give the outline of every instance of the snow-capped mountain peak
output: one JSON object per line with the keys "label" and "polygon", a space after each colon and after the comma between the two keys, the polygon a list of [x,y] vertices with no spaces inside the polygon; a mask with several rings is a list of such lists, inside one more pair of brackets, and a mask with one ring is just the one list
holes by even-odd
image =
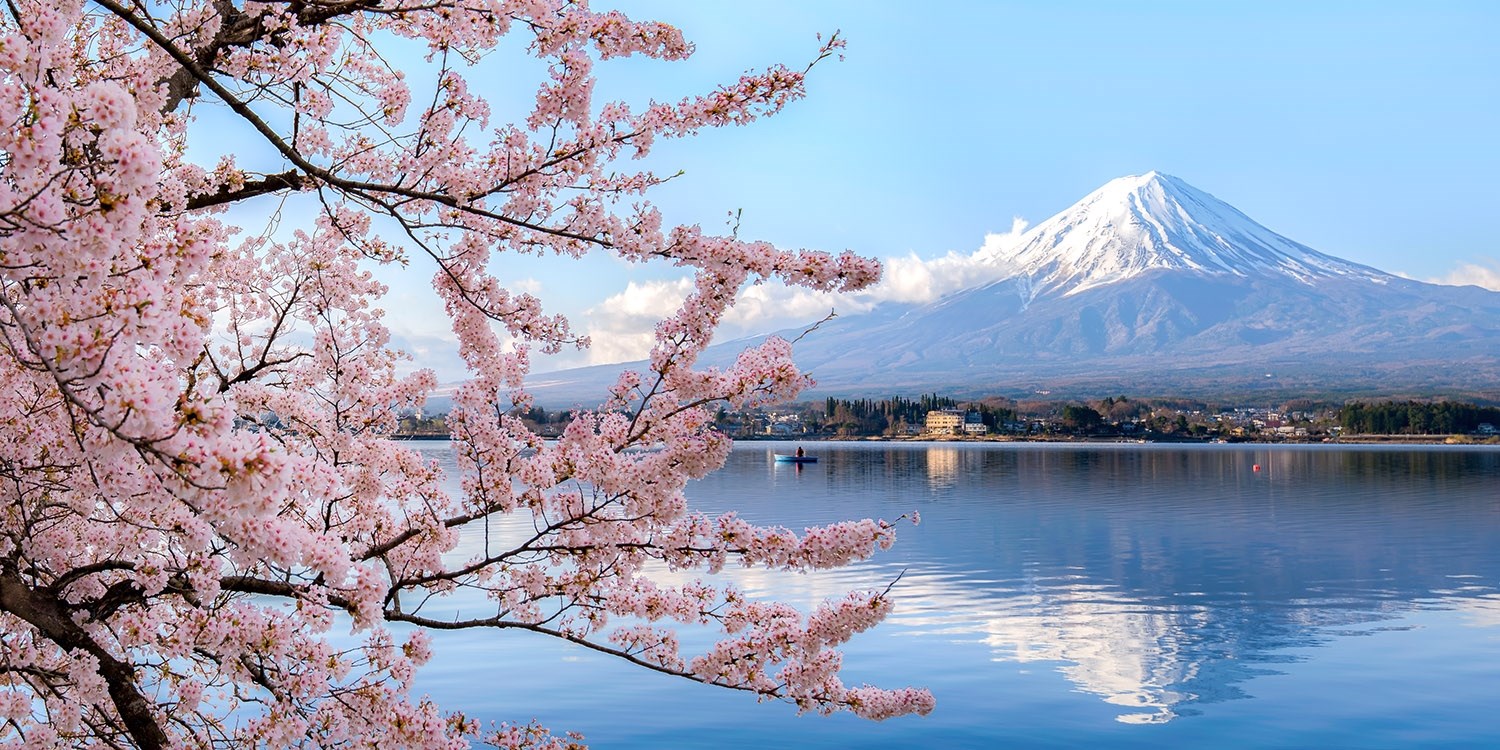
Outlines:
{"label": "snow-capped mountain peak", "polygon": [[[1155,172],[1112,180],[1068,209],[1004,244],[993,240],[974,258],[996,264],[983,281],[924,304],[888,303],[820,325],[814,336],[796,328],[779,334],[796,343],[797,363],[817,379],[820,395],[870,396],[880,394],[961,393],[1030,397],[1039,391],[1088,398],[1115,393],[1274,399],[1424,392],[1495,393],[1500,373],[1500,293],[1473,287],[1439,286],[1402,278],[1314,251],[1264,228],[1230,206],[1174,177]],[[577,404],[586,383],[595,394],[617,380],[617,366],[603,366],[532,388],[551,405]],[[740,355],[743,341],[710,346],[703,363],[725,366]]]}
{"label": "snow-capped mountain peak", "polygon": [[985,259],[1004,269],[1004,279],[1017,279],[1031,296],[1069,295],[1157,270],[1187,271],[1203,275],[1280,276],[1307,283],[1329,276],[1359,277],[1379,281],[1388,277],[1383,272],[1316,252],[1263,227],[1223,201],[1172,176],[1154,171],[1112,180],[1062,212],[1032,228],[1008,245],[992,249]]}

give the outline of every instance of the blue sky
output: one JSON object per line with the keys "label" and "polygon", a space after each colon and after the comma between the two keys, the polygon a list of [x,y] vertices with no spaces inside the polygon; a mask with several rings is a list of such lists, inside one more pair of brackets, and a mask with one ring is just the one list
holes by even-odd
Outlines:
{"label": "blue sky", "polygon": [[[1214,194],[1271,229],[1323,252],[1417,278],[1500,285],[1500,246],[1493,234],[1500,204],[1500,2],[948,2],[926,11],[911,3],[853,0],[730,2],[664,0],[595,1],[595,5],[675,23],[699,46],[688,62],[613,61],[600,66],[600,93],[637,102],[679,99],[778,60],[800,67],[816,50],[815,34],[840,30],[849,43],[844,60],[818,66],[807,98],[767,121],[659,146],[650,164],[659,171],[686,171],[655,196],[670,221],[722,229],[727,211],[743,210],[741,236],[792,246],[844,250],[913,263],[975,252],[989,234],[1009,231],[1017,217],[1037,224],[1114,177],[1160,169]],[[619,358],[645,340],[646,321],[669,305],[681,272],[668,267],[629,269],[603,257],[583,262],[508,260],[498,271],[610,342],[593,355],[594,362]],[[767,293],[747,304],[728,333],[746,333],[807,316],[811,304]],[[397,319],[397,332],[409,338],[441,338],[440,321],[415,311]],[[529,93],[537,79],[526,74],[511,91],[495,91],[499,101]]]}

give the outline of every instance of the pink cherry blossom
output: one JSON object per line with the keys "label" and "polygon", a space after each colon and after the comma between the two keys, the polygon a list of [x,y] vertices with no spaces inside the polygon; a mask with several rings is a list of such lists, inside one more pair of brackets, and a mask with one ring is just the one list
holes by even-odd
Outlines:
{"label": "pink cherry blossom", "polygon": [[[693,512],[683,488],[723,464],[731,443],[712,429],[712,407],[782,402],[808,385],[787,342],[774,337],[721,370],[696,364],[741,287],[772,278],[821,290],[858,290],[878,280],[879,264],[851,253],[800,252],[670,224],[646,199],[663,178],[630,165],[657,141],[771,116],[803,96],[807,68],[775,66],[674,104],[598,101],[593,64],[619,55],[681,60],[693,49],[676,29],[568,0],[398,0],[369,4],[178,1],[147,7],[113,0],[13,0],[0,24],[0,420],[0,747],[116,747],[571,747],[579,738],[444,710],[411,692],[416,673],[440,645],[427,631],[520,629],[549,635],[646,668],[823,712],[846,710],[875,719],[931,710],[928,692],[843,686],[837,647],[891,611],[885,591],[855,592],[805,613],[780,602],[754,600],[713,578],[727,564],[793,571],[842,566],[891,546],[895,524],[861,519],[798,532]],[[538,298],[506,289],[494,273],[505,253],[612,256],[693,268],[695,290],[659,325],[648,368],[626,374],[555,441],[543,441],[514,412],[526,405],[531,352],[589,345]],[[403,266],[419,255],[437,265],[433,281],[468,372],[448,419],[458,458],[457,494],[439,467],[391,439],[401,413],[422,408],[437,379],[393,346],[373,265]],[[500,125],[470,82],[494,74],[502,44],[532,53],[546,70],[529,113]],[[674,626],[717,628],[721,640],[700,653],[684,653]],[[459,530],[494,524],[530,531],[460,549]],[[388,47],[410,39],[426,50],[426,63],[398,68]],[[652,575],[664,569],[700,571],[703,580],[670,584]],[[453,593],[485,605],[460,617],[443,604]],[[839,53],[837,35],[814,51],[814,63]],[[335,647],[334,631],[353,628],[358,645]],[[402,642],[390,626],[416,630]]]}

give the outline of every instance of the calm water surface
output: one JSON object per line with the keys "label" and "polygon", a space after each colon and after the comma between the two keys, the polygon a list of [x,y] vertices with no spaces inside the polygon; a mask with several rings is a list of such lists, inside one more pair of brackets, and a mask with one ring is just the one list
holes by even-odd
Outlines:
{"label": "calm water surface", "polygon": [[[797,716],[794,709],[641,671],[587,651],[526,634],[445,634],[417,689],[474,717],[541,722],[555,730],[578,730],[594,748],[779,747],[1500,747],[1500,449],[1480,448],[808,443],[821,462],[800,469],[771,461],[792,444],[746,443],[737,447],[724,470],[690,487],[690,499],[706,512],[734,509],[751,521],[795,528],[849,518],[921,512],[921,526],[902,525],[896,548],[852,569],[809,575],[734,572],[742,589],[807,607],[852,588],[884,587],[897,578],[894,616],[846,648],[845,682],[928,686],[939,699],[934,714],[873,723],[846,716]],[[446,444],[419,446],[441,458]]]}

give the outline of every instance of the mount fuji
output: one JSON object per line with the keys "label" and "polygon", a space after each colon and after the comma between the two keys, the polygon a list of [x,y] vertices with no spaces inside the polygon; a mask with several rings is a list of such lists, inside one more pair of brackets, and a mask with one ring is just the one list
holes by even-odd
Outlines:
{"label": "mount fuji", "polygon": [[[818,380],[817,394],[870,396],[935,391],[957,395],[1089,394],[1114,393],[1216,397],[1235,395],[1430,395],[1464,393],[1500,398],[1500,291],[1422,283],[1318,252],[1267,229],[1219,199],[1169,175],[1153,172],[1112,181],[1006,244],[981,251],[974,259],[991,267],[993,280],[922,305],[882,305],[868,313],[835,318],[799,341],[796,362]],[[706,360],[728,361],[747,341],[711,347]]]}
{"label": "mount fuji", "polygon": [[1316,280],[1340,277],[1382,282],[1390,278],[1387,274],[1319,253],[1266,229],[1227,204],[1172,176],[1152,172],[1111,181],[1069,208],[1025,233],[1016,245],[983,251],[979,259],[1006,270],[1025,300],[1072,295],[1158,271],[1174,271],[1201,277],[1277,278],[1313,284]]}

